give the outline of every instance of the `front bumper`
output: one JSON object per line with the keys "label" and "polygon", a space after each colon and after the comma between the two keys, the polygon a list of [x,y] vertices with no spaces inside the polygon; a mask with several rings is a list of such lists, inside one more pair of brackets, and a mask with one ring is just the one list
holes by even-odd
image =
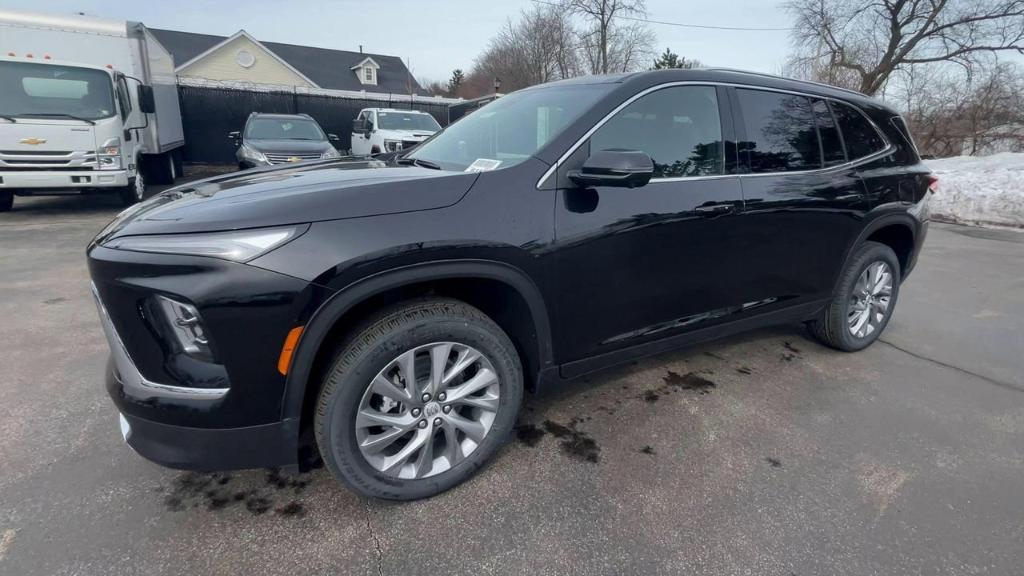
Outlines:
{"label": "front bumper", "polygon": [[14,171],[6,171],[0,170],[0,189],[22,189],[39,193],[101,188],[114,188],[127,186],[129,178],[127,170],[111,170],[107,171],[93,170]]}
{"label": "front bumper", "polygon": [[[161,423],[122,413],[120,417],[122,434],[126,443],[138,454],[153,462],[170,468],[205,471],[213,471],[273,467],[295,468],[298,464],[297,440],[298,436],[298,420],[291,419],[260,425],[230,428],[202,428]],[[117,373],[112,359],[107,368],[107,389],[115,389],[122,385],[117,379]]]}
{"label": "front bumper", "polygon": [[[277,360],[286,335],[323,300],[322,290],[308,282],[248,265],[209,258],[117,251],[93,244],[87,253],[100,322],[112,352],[105,375],[107,391],[127,424],[126,442],[138,453],[159,464],[176,468],[212,470],[295,465],[298,457],[298,422],[283,418],[281,405],[287,379],[277,370]],[[154,308],[147,305],[157,294],[193,304],[206,325],[213,353],[211,358],[190,357],[178,348],[159,330]]]}

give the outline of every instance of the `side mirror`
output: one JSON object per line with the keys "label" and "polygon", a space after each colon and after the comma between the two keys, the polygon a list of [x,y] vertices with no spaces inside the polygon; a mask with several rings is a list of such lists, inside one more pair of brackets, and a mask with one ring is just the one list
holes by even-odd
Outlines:
{"label": "side mirror", "polygon": [[137,97],[139,104],[140,111],[147,114],[156,112],[154,94],[151,86],[141,84],[137,86]]}
{"label": "side mirror", "polygon": [[632,150],[603,150],[594,153],[585,161],[581,169],[569,171],[568,176],[573,182],[582,187],[604,186],[634,188],[646,185],[653,175],[654,169],[653,161],[646,153]]}
{"label": "side mirror", "polygon": [[335,134],[328,133],[328,140],[332,142],[336,142],[340,140],[338,136]]}
{"label": "side mirror", "polygon": [[365,129],[365,120],[353,120],[352,131],[354,133],[362,133]]}

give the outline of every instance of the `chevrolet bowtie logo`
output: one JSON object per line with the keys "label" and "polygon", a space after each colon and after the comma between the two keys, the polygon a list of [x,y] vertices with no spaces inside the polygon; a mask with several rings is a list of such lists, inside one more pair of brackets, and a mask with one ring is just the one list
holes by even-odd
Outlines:
{"label": "chevrolet bowtie logo", "polygon": [[292,156],[288,158],[288,162],[295,163],[293,162],[298,162],[302,159],[300,157],[296,156]]}
{"label": "chevrolet bowtie logo", "polygon": [[20,139],[20,143],[30,145],[38,145],[43,144],[47,142],[45,139],[31,138]]}

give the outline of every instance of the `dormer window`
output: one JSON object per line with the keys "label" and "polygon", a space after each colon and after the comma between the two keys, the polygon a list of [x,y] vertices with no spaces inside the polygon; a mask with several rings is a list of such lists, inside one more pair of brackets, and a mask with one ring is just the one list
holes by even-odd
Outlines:
{"label": "dormer window", "polygon": [[372,58],[367,57],[351,68],[356,74],[361,84],[366,85],[377,85],[377,73],[380,67]]}

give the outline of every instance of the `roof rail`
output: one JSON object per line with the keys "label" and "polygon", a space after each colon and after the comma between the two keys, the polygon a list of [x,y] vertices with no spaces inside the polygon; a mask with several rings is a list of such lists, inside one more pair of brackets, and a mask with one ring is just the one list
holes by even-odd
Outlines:
{"label": "roof rail", "polygon": [[789,80],[832,89],[860,96],[865,97],[868,96],[859,91],[851,89],[835,86],[820,82],[786,77],[777,75],[754,71],[740,69],[721,67],[713,67],[703,69],[709,71],[729,72],[746,74],[754,76]]}

